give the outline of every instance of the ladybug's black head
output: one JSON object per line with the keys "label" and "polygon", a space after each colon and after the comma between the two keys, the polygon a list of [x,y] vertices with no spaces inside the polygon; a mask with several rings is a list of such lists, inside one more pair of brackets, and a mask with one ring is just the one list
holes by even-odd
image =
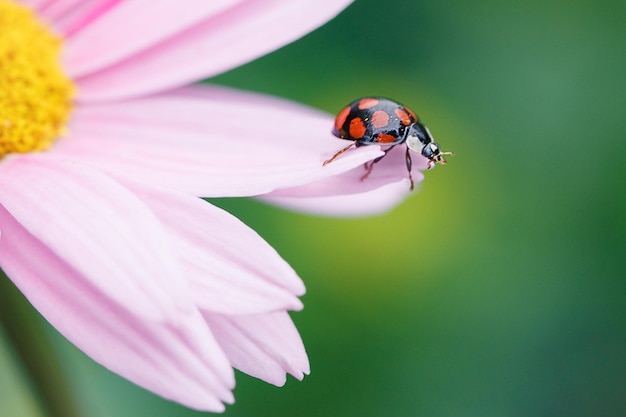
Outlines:
{"label": "ladybug's black head", "polygon": [[443,156],[445,154],[454,154],[450,152],[444,152],[446,153],[441,152],[440,148],[438,144],[434,142],[431,142],[425,145],[424,145],[421,151],[422,155],[429,160],[428,165],[428,169],[432,168],[436,163],[445,164],[447,163]]}
{"label": "ladybug's black head", "polygon": [[406,141],[407,145],[412,151],[419,153],[423,156],[428,159],[428,169],[432,168],[437,163],[444,164],[448,163],[442,155],[453,155],[453,152],[442,152],[439,145],[435,142],[434,142],[431,134],[427,127],[421,123],[416,123],[410,127]]}

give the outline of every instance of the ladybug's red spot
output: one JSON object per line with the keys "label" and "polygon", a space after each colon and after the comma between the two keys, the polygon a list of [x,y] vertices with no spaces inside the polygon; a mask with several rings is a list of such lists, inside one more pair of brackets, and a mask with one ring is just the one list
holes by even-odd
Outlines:
{"label": "ladybug's red spot", "polygon": [[345,122],[350,112],[350,106],[347,106],[338,114],[335,120],[335,127],[337,131],[341,130],[341,129]]}
{"label": "ladybug's red spot", "polygon": [[408,113],[402,109],[400,108],[399,108],[395,110],[395,113],[398,117],[403,125],[407,126],[412,124],[412,120]]}
{"label": "ladybug's red spot", "polygon": [[389,120],[389,116],[386,111],[381,110],[377,110],[372,114],[371,118],[371,122],[374,127],[379,128],[385,127],[388,124]]}
{"label": "ladybug's red spot", "polygon": [[371,108],[375,106],[379,103],[379,100],[374,98],[364,98],[359,101],[358,108],[361,110],[365,110]]}
{"label": "ladybug's red spot", "polygon": [[418,123],[419,119],[415,113],[410,109],[409,108],[405,108],[405,110],[407,110],[416,123],[417,121]]}
{"label": "ladybug's red spot", "polygon": [[396,142],[396,137],[392,135],[383,133],[381,133],[377,136],[376,141],[379,143],[387,144],[388,143],[393,143],[395,140]]}
{"label": "ladybug's red spot", "polygon": [[354,139],[359,139],[364,136],[366,132],[366,128],[361,118],[357,117],[350,120],[349,129],[350,136]]}

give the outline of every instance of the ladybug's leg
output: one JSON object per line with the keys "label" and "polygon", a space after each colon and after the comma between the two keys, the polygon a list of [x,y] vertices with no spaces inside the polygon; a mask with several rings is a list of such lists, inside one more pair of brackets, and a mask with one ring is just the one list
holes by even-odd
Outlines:
{"label": "ladybug's leg", "polygon": [[384,152],[384,154],[378,157],[371,161],[366,162],[364,165],[366,172],[361,178],[361,181],[365,180],[370,174],[373,168],[374,164],[378,162],[386,156],[389,151],[394,147],[392,146],[382,152]]}
{"label": "ladybug's leg", "polygon": [[370,174],[373,168],[375,161],[369,161],[365,163],[364,162],[364,166],[366,171],[361,178],[361,181],[364,181]]}
{"label": "ladybug's leg", "polygon": [[366,173],[362,176],[361,180],[363,180],[367,178],[371,172],[373,168],[374,164],[384,157],[386,153],[385,154],[373,160],[365,162],[363,166],[365,167]]}
{"label": "ladybug's leg", "polygon": [[410,183],[410,191],[414,191],[414,183],[411,172],[412,165],[412,161],[410,153],[410,150],[407,146],[405,157],[406,161],[406,165],[409,177]]}
{"label": "ladybug's leg", "polygon": [[346,147],[342,149],[335,154],[329,159],[325,161],[324,160],[323,166],[325,166],[333,161],[342,154],[357,144],[357,142],[356,140]]}

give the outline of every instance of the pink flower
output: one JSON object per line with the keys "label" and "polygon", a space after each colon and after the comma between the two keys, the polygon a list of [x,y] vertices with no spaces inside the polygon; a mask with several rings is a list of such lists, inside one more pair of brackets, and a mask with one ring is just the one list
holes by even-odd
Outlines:
{"label": "pink flower", "polygon": [[[332,116],[277,99],[210,86],[182,86],[229,69],[282,46],[329,20],[348,4],[350,0],[205,1],[143,0],[25,0],[18,2],[29,7],[62,36],[62,63],[76,95],[57,98],[74,102],[68,121],[47,115],[61,134],[53,144],[34,145],[30,151],[16,151],[23,143],[15,141],[0,162],[0,266],[37,309],[63,335],[99,363],[139,385],[162,396],[200,410],[220,411],[232,401],[233,367],[277,385],[284,384],[286,372],[300,379],[310,370],[302,342],[286,311],[301,309],[302,281],[269,245],[237,219],[196,197],[257,196],[269,202],[309,212],[337,215],[363,215],[386,210],[409,193],[401,152],[387,157],[366,181],[359,181],[363,163],[383,154],[377,146],[358,148],[325,168],[321,163],[345,144],[331,135]],[[2,110],[3,134],[20,125],[4,113],[20,107],[12,103]],[[0,15],[15,5],[11,0],[0,0]],[[0,72],[9,54],[1,55],[8,44],[0,42]],[[418,162],[413,177],[419,181],[425,161]],[[29,132],[40,127],[36,124],[22,128]],[[9,26],[0,23],[3,37]]]}

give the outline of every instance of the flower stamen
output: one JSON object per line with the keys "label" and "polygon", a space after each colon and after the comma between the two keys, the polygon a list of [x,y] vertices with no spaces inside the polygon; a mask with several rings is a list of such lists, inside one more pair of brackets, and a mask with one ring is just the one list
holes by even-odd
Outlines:
{"label": "flower stamen", "polygon": [[71,110],[75,87],[63,72],[59,59],[62,42],[61,38],[54,34],[44,23],[40,22],[32,11],[10,0],[0,0],[0,158],[10,153],[21,153],[45,150],[50,147],[56,138],[63,133]]}

